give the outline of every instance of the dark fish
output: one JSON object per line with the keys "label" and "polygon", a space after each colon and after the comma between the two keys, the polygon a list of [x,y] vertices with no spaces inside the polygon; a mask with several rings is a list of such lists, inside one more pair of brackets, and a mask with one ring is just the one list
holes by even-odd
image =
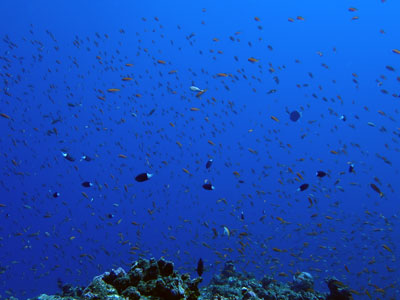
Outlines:
{"label": "dark fish", "polygon": [[321,178],[326,176],[327,175],[326,172],[322,171],[317,171],[316,174],[316,176]]}
{"label": "dark fish", "polygon": [[53,197],[56,198],[57,198],[61,195],[60,194],[59,192],[55,192],[54,194],[53,192]]}
{"label": "dark fish", "polygon": [[241,220],[244,220],[245,218],[243,210],[241,213]]}
{"label": "dark fish", "polygon": [[209,159],[206,164],[206,168],[209,169],[211,166],[213,162],[213,159]]}
{"label": "dark fish", "polygon": [[379,188],[373,183],[371,183],[370,186],[372,189],[380,195],[380,197],[383,197],[383,194]]}
{"label": "dark fish", "polygon": [[86,181],[81,184],[83,187],[87,187],[87,188],[92,186],[94,185],[90,182]]}
{"label": "dark fish", "polygon": [[204,183],[202,187],[206,190],[213,190],[216,188],[209,182],[205,182],[207,183]]}
{"label": "dark fish", "polygon": [[388,65],[386,67],[387,70],[394,72],[395,70],[392,66]]}
{"label": "dark fish", "polygon": [[196,270],[198,275],[201,276],[202,276],[202,275],[204,271],[204,264],[202,259],[200,258],[198,261]]}
{"label": "dark fish", "polygon": [[154,113],[156,109],[154,107],[148,114],[148,116],[150,116]]}
{"label": "dark fish", "polygon": [[294,122],[298,121],[301,116],[301,114],[297,111],[295,110],[291,112],[290,115],[290,120]]}
{"label": "dark fish", "polygon": [[91,161],[92,160],[89,156],[85,155],[84,154],[81,158],[81,162],[83,160],[87,161]]}
{"label": "dark fish", "polygon": [[345,115],[341,115],[340,118],[340,120],[344,121],[348,120],[347,119]]}
{"label": "dark fish", "polygon": [[306,183],[301,185],[300,186],[297,190],[300,191],[305,191],[307,188],[308,190],[309,184]]}
{"label": "dark fish", "polygon": [[146,173],[142,173],[138,175],[135,178],[136,181],[138,182],[142,182],[146,181],[152,177],[153,175],[154,174]]}
{"label": "dark fish", "polygon": [[57,123],[62,121],[61,118],[59,118],[54,120],[50,123],[53,125]]}
{"label": "dark fish", "polygon": [[354,171],[354,164],[350,164],[349,167],[348,171],[350,172],[348,173],[353,173]]}
{"label": "dark fish", "polygon": [[60,152],[62,153],[63,157],[69,161],[73,162],[74,160],[75,162],[75,158],[74,158],[68,153],[64,151]]}

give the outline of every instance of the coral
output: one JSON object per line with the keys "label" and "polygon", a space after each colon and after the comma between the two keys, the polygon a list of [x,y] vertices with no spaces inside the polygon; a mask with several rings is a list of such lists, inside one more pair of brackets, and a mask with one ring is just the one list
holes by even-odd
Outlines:
{"label": "coral", "polygon": [[200,299],[231,299],[256,300],[260,299],[267,300],[274,300],[278,299],[287,300],[320,300],[325,299],[325,295],[312,290],[314,282],[313,278],[309,273],[303,272],[298,274],[291,285],[278,282],[269,276],[265,276],[259,281],[250,274],[246,273],[240,273],[236,271],[232,261],[228,261],[224,266],[221,274],[214,276],[209,285],[202,289]]}
{"label": "coral", "polygon": [[331,277],[326,279],[326,282],[331,293],[327,296],[326,300],[352,300],[353,298],[349,288],[346,286],[341,282],[335,278]]}
{"label": "coral", "polygon": [[295,273],[292,283],[282,283],[277,281],[271,276],[265,275],[261,280],[257,280],[252,274],[244,272],[237,272],[234,264],[231,260],[226,262],[220,274],[214,275],[209,284],[199,291],[198,284],[202,281],[201,277],[192,280],[188,274],[180,274],[174,270],[174,263],[161,259],[157,260],[153,258],[149,260],[139,259],[132,264],[130,269],[127,273],[121,268],[107,272],[95,277],[89,285],[85,288],[63,285],[59,281],[59,286],[63,294],[50,296],[43,294],[31,300],[126,300],[231,300],[278,300],[352,300],[351,291],[342,283],[333,277],[326,280],[330,292],[329,296],[313,290],[314,280],[311,274],[304,272]]}
{"label": "coral", "polygon": [[312,289],[314,285],[314,280],[311,274],[307,272],[299,272],[294,275],[293,278],[292,286],[294,290],[301,291],[301,290],[306,291]]}

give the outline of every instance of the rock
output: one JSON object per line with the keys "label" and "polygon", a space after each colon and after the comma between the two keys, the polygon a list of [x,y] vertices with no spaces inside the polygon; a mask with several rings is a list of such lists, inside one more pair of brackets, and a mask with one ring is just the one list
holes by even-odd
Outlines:
{"label": "rock", "polygon": [[326,279],[326,282],[331,293],[327,296],[326,300],[352,300],[353,298],[351,292],[348,287],[344,285],[344,284],[335,278],[331,277]]}
{"label": "rock", "polygon": [[311,274],[307,272],[299,272],[294,275],[293,278],[292,286],[294,290],[299,291],[306,291],[313,288],[314,284],[314,280]]}
{"label": "rock", "polygon": [[141,298],[141,294],[140,293],[135,287],[131,286],[130,286],[122,292],[122,295],[126,298],[130,300],[139,300]]}

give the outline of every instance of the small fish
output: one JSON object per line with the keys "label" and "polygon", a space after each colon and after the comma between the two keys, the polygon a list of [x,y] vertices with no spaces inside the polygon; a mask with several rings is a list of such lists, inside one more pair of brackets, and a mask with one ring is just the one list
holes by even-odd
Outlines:
{"label": "small fish", "polygon": [[309,184],[305,183],[301,185],[300,186],[297,190],[298,191],[305,191],[307,188],[308,190]]}
{"label": "small fish", "polygon": [[69,161],[73,162],[74,160],[75,162],[75,158],[74,158],[68,153],[64,151],[61,151],[63,157]]}
{"label": "small fish", "polygon": [[0,116],[7,119],[11,119],[12,118],[8,115],[4,113],[0,113]]}
{"label": "small fish", "polygon": [[320,170],[316,172],[316,176],[321,178],[326,176],[327,175],[326,172]]}
{"label": "small fish", "polygon": [[380,197],[383,197],[383,194],[379,188],[373,183],[371,183],[370,186],[372,189],[380,195]]}
{"label": "small fish", "polygon": [[294,122],[296,122],[300,119],[301,115],[297,110],[295,110],[291,112],[290,115],[290,120]]}
{"label": "small fish", "polygon": [[247,59],[249,60],[247,61],[254,63],[260,61],[258,59],[251,57]]}
{"label": "small fish", "polygon": [[213,190],[216,188],[210,183],[212,182],[210,182],[206,179],[204,182],[203,187],[202,185],[203,189],[208,190]]}
{"label": "small fish", "polygon": [[201,96],[202,95],[208,90],[206,89],[199,91],[196,95],[197,98],[200,98]]}
{"label": "small fish", "polygon": [[198,261],[196,271],[199,276],[203,276],[202,275],[204,271],[204,264],[202,259],[200,258]]}
{"label": "small fish", "polygon": [[88,161],[88,162],[92,160],[89,156],[85,155],[81,156],[81,157],[80,161],[85,160],[83,161]]}
{"label": "small fish", "polygon": [[88,188],[93,186],[94,185],[90,182],[86,181],[84,181],[81,185],[84,187]]}
{"label": "small fish", "polygon": [[230,237],[230,233],[229,229],[225,226],[223,226],[223,234],[229,237]]}
{"label": "small fish", "polygon": [[212,166],[213,160],[214,159],[209,159],[206,164],[205,166],[207,170],[208,169]]}
{"label": "small fish", "polygon": [[385,244],[383,244],[382,247],[386,250],[390,252],[392,252],[392,249],[388,246]]}
{"label": "small fish", "polygon": [[273,116],[271,116],[271,119],[277,122],[279,122],[279,119],[277,117]]}
{"label": "small fish", "polygon": [[345,115],[341,115],[339,119],[345,122],[347,119]]}
{"label": "small fish", "polygon": [[146,173],[142,173],[138,175],[135,178],[136,181],[138,182],[142,182],[146,181],[151,178],[154,174]]}
{"label": "small fish", "polygon": [[190,86],[190,90],[196,92],[202,92],[205,91],[195,86]]}
{"label": "small fish", "polygon": [[61,195],[60,194],[59,192],[55,192],[55,194],[54,192],[52,196],[54,197],[52,198],[57,198]]}
{"label": "small fish", "polygon": [[354,164],[352,163],[350,164],[349,165],[348,172],[351,173],[355,172],[354,168]]}

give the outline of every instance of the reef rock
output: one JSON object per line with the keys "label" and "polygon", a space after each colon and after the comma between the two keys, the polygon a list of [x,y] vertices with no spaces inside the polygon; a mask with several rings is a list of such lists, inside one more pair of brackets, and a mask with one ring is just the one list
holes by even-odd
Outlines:
{"label": "reef rock", "polygon": [[198,285],[201,281],[201,278],[191,280],[188,274],[181,275],[175,271],[173,263],[162,259],[157,260],[153,258],[149,260],[141,259],[133,263],[129,272],[125,272],[122,268],[119,268],[95,277],[89,285],[79,294],[75,293],[72,297],[66,293],[61,295],[50,296],[43,294],[33,299],[37,300],[70,300],[74,299],[85,300],[144,300],[148,299],[155,300],[196,300],[200,296]]}

